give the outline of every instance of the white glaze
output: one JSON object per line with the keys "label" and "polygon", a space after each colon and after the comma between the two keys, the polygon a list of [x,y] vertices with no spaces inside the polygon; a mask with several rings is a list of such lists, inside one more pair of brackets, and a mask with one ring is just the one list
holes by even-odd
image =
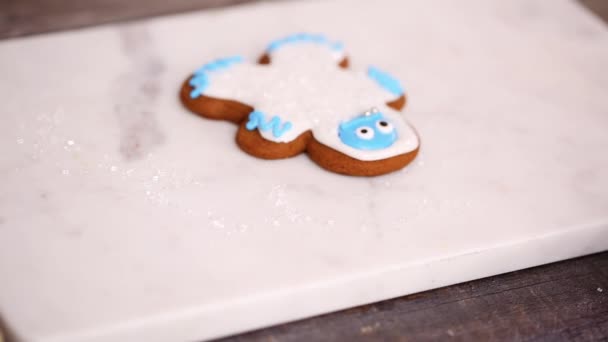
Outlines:
{"label": "white glaze", "polygon": [[[347,70],[338,67],[336,63],[345,57],[344,53],[310,43],[302,43],[284,46],[271,54],[272,65],[259,65],[246,62],[209,74],[210,83],[203,93],[208,96],[236,100],[252,106],[270,117],[276,115],[283,121],[290,121],[294,127],[279,137],[274,137],[271,131],[259,131],[265,139],[276,142],[291,142],[305,131],[312,130],[313,135],[319,142],[354,158],[367,161],[384,159],[415,150],[419,144],[417,134],[400,113],[386,106],[386,102],[394,100],[395,96],[378,85],[363,72]],[[358,150],[342,143],[338,135],[338,124],[360,115],[373,107],[379,108],[394,125],[398,135],[397,141],[388,148],[372,151]]]}
{"label": "white glaze", "polygon": [[312,59],[313,61],[327,65],[334,65],[342,61],[346,56],[344,49],[336,50],[332,49],[326,45],[312,42],[297,42],[295,43],[283,45],[279,48],[267,53],[271,58],[272,64],[287,64],[310,63]]}

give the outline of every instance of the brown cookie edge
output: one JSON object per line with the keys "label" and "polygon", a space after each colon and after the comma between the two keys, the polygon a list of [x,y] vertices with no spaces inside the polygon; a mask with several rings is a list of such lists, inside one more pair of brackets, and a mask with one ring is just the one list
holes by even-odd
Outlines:
{"label": "brown cookie edge", "polygon": [[398,111],[400,111],[404,108],[407,103],[407,98],[405,94],[402,94],[401,96],[394,100],[387,102],[386,105]]}
{"label": "brown cookie edge", "polygon": [[301,134],[295,139],[289,143],[273,142],[266,139],[260,134],[259,130],[248,130],[246,127],[246,119],[239,126],[236,136],[236,141],[238,145],[242,150],[251,155],[263,159],[283,159],[293,157],[301,153],[305,152],[310,140],[313,137],[311,131],[307,131]]}
{"label": "brown cookie edge", "polygon": [[327,170],[344,175],[369,177],[372,176],[377,176],[393,172],[401,169],[405,167],[414,160],[419,150],[419,146],[414,150],[407,153],[380,160],[370,161],[364,161],[356,159],[331,148],[317,141],[313,136],[308,144],[307,153],[312,160],[321,167]]}

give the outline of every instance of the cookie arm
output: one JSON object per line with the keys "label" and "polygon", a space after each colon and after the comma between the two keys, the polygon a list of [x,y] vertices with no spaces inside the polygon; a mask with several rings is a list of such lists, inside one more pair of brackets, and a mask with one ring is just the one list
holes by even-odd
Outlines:
{"label": "cookie arm", "polygon": [[[214,75],[230,69],[236,65],[244,62],[243,58],[239,56],[233,56],[220,59],[207,63],[195,71],[184,83],[180,91],[180,98],[183,104],[191,111],[201,116],[212,119],[225,120],[237,123],[241,122],[253,111],[253,107],[241,101],[241,99],[213,97],[206,94],[206,93],[212,85]],[[230,87],[239,87],[238,81]]]}
{"label": "cookie arm", "polygon": [[386,91],[392,99],[389,100],[385,103],[390,107],[397,110],[401,110],[405,106],[406,102],[406,96],[405,91],[400,81],[392,76],[386,72],[379,69],[373,66],[369,66],[367,72],[368,77],[372,79],[375,83]]}
{"label": "cookie arm", "polygon": [[296,33],[273,41],[268,45],[263,55],[258,60],[258,64],[271,64],[273,59],[284,53],[285,48],[294,45],[307,46],[310,48],[322,48],[327,52],[328,60],[331,60],[340,67],[345,69],[349,67],[349,60],[345,53],[344,48],[341,42],[331,40],[321,34],[301,33]]}

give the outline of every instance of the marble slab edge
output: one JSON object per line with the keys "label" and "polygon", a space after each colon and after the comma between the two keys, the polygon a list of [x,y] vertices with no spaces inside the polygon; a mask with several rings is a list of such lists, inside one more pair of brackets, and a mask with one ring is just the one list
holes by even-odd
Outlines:
{"label": "marble slab edge", "polygon": [[57,342],[61,341],[70,342],[82,341],[91,342],[134,341],[160,342],[165,341],[199,341],[223,337],[327,313],[450,285],[600,252],[608,250],[608,222],[598,222],[543,235],[529,239],[499,244],[488,248],[470,250],[462,253],[400,265],[387,265],[382,269],[310,283],[303,286],[238,298],[213,305],[185,310],[179,313],[144,317],[99,329],[43,338],[27,334],[10,334],[16,341]]}

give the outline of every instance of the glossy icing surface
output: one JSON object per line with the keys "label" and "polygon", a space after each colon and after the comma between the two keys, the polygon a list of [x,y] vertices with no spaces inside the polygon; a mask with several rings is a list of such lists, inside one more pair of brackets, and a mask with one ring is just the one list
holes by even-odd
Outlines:
{"label": "glossy icing surface", "polygon": [[[360,160],[380,160],[415,150],[419,144],[418,136],[410,125],[406,122],[401,113],[390,108],[385,103],[401,95],[399,83],[387,74],[378,71],[370,75],[364,72],[347,70],[337,67],[336,62],[344,57],[343,52],[325,44],[298,44],[294,43],[276,47],[271,51],[272,65],[260,65],[252,63],[238,63],[209,74],[204,92],[208,96],[226,99],[233,99],[252,106],[258,111],[268,115],[268,119],[275,116],[291,123],[291,128],[276,135],[273,129],[260,130],[261,135],[268,140],[276,142],[290,142],[304,132],[311,130],[316,140],[338,151]],[[345,144],[338,134],[340,125],[360,116],[371,108],[377,108],[391,124],[396,134],[390,144],[378,145],[373,149],[357,147],[357,144]]]}

